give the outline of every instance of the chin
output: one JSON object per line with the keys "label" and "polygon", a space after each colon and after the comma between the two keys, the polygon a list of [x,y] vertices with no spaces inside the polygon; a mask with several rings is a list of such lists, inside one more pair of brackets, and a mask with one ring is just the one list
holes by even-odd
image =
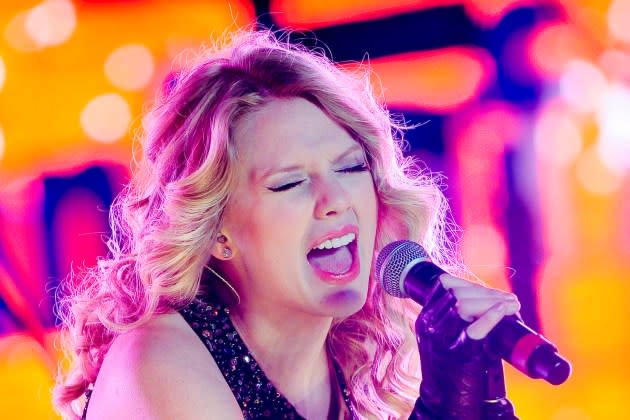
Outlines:
{"label": "chin", "polygon": [[344,318],[352,315],[360,310],[364,305],[366,301],[367,291],[352,289],[341,289],[343,290],[331,291],[321,300],[321,308],[330,316],[337,318]]}

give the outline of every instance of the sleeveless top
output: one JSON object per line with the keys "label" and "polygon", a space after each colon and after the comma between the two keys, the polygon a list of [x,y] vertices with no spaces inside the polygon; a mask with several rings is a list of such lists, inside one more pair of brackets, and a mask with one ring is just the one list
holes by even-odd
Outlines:
{"label": "sleeveless top", "polygon": [[[195,300],[188,307],[179,311],[202,341],[213,357],[240,406],[245,420],[270,418],[275,419],[303,419],[291,404],[275,387],[268,379],[236,330],[229,316],[229,308],[215,303],[207,303],[201,300]],[[332,361],[337,381],[342,393],[343,399],[353,420],[357,417],[350,400],[350,393],[339,365],[333,356]]]}
{"label": "sleeveless top", "polygon": [[[236,330],[229,316],[229,308],[217,303],[209,303],[196,298],[190,305],[180,311],[180,313],[202,341],[211,354],[229,386],[242,411],[245,420],[262,419],[293,419],[304,420],[289,401],[281,394],[269,380],[246,346],[244,342]],[[337,382],[341,390],[344,402],[352,419],[358,419],[350,400],[350,393],[348,389],[341,369],[336,360],[331,357]],[[82,420],[86,418],[89,401],[92,390],[88,389],[86,393],[87,400],[83,411]]]}

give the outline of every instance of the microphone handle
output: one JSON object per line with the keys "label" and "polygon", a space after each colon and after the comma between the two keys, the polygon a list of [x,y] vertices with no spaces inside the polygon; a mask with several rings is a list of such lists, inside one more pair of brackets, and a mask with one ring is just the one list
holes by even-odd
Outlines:
{"label": "microphone handle", "polygon": [[[571,371],[571,366],[569,362],[558,354],[556,347],[541,335],[526,325],[515,314],[503,318],[488,335],[488,350],[497,355],[531,378],[541,378],[554,385],[558,385],[566,381]],[[407,272],[402,272],[400,290],[404,290],[407,296],[424,306],[429,295],[440,285],[438,277],[446,272],[430,261],[426,260],[413,264]],[[404,281],[408,278],[414,279],[414,281]]]}
{"label": "microphone handle", "polygon": [[[427,299],[434,291],[434,289],[440,285],[439,279],[440,275],[447,273],[442,269],[428,260],[424,260],[412,265],[408,271],[401,274],[401,281],[400,290],[404,290],[406,296],[423,306],[427,303]],[[413,279],[413,281],[404,281],[408,278]]]}
{"label": "microphone handle", "polygon": [[558,385],[566,381],[571,371],[571,366],[569,362],[558,354],[556,347],[544,337],[529,327],[519,318],[515,314],[503,318],[488,335],[488,349],[505,360],[520,371],[532,378],[541,378],[554,385]]}

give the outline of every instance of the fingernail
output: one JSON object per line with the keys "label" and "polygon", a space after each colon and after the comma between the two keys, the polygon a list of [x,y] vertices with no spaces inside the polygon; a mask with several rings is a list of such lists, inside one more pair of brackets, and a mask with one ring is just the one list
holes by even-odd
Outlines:
{"label": "fingernail", "polygon": [[513,302],[508,304],[506,309],[513,312],[517,311],[519,308],[519,304],[515,301]]}

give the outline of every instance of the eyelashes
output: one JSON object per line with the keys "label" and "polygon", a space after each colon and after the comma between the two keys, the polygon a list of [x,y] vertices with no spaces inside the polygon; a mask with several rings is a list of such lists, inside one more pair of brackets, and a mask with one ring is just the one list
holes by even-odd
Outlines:
{"label": "eyelashes", "polygon": [[356,165],[338,170],[337,172],[348,173],[364,172],[368,170],[369,169],[367,164],[366,163],[363,163]]}
{"label": "eyelashes", "polygon": [[304,181],[300,180],[302,181],[293,182],[279,186],[275,187],[267,187],[270,191],[275,192],[279,192],[288,190],[301,184]]}
{"label": "eyelashes", "polygon": [[[348,174],[365,172],[369,170],[368,164],[364,163],[340,169],[335,172]],[[279,192],[286,191],[298,186],[304,182],[304,180],[292,182],[278,186],[272,187],[267,187],[267,189],[273,192]]]}

